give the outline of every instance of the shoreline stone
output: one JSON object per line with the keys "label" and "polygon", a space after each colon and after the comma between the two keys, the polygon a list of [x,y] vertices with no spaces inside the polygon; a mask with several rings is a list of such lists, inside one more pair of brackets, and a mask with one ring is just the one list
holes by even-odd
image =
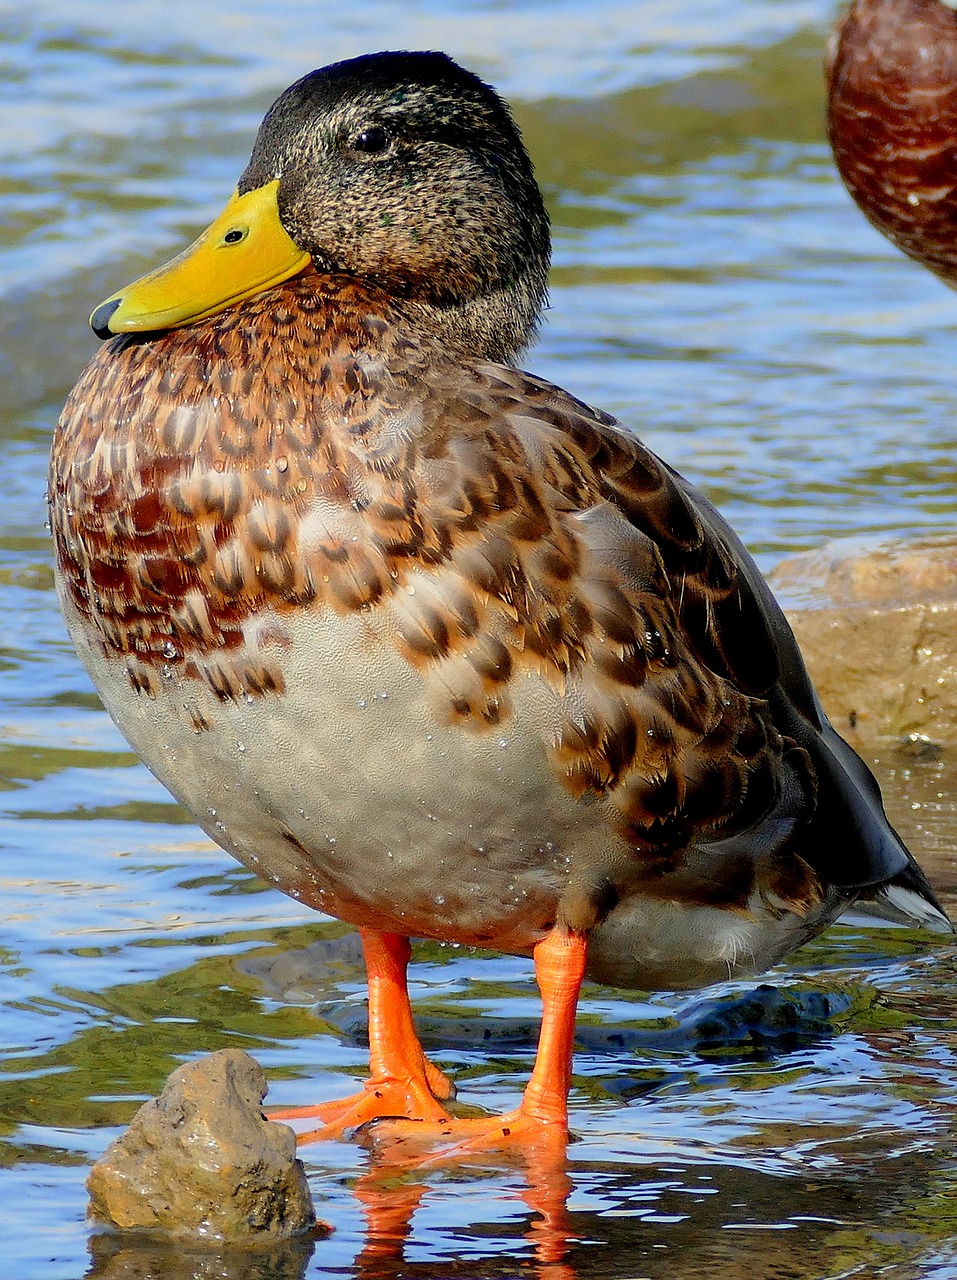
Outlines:
{"label": "shoreline stone", "polygon": [[185,1064],[171,1074],[160,1096],[141,1107],[124,1133],[113,1142],[88,1175],[91,1219],[122,1232],[148,1233],[208,1246],[267,1244],[326,1231],[317,1221],[302,1163],[296,1157],[295,1135],[289,1126],[267,1120],[260,1107],[268,1087],[261,1069],[251,1055],[231,1048]]}
{"label": "shoreline stone", "polygon": [[935,750],[957,743],[957,540],[952,535],[903,541],[850,539],[831,542],[816,550],[784,559],[768,577],[788,616],[825,709],[838,731],[854,744],[890,738],[919,756],[932,757]]}

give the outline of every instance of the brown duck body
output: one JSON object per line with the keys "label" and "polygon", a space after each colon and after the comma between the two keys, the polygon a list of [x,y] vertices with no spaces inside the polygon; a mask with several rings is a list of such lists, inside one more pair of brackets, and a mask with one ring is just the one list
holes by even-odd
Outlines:
{"label": "brown duck body", "polygon": [[855,0],[832,40],[827,62],[829,136],[841,178],[869,220],[905,253],[919,261],[952,286],[957,280],[957,241],[954,230],[957,219],[957,12],[940,0]]}
{"label": "brown duck body", "polygon": [[161,336],[115,338],[100,351],[72,393],[55,436],[50,489],[61,598],[73,639],[115,720],[153,770],[224,848],[302,902],[364,927],[528,953],[555,923],[589,934],[588,972],[605,982],[645,988],[693,986],[766,967],[833,918],[866,886],[919,875],[883,817],[871,775],[822,719],[788,627],[742,546],[707,502],[616,423],[549,384],[507,366],[450,358],[442,344],[412,329],[395,302],[374,287],[333,275],[308,274],[207,321]]}

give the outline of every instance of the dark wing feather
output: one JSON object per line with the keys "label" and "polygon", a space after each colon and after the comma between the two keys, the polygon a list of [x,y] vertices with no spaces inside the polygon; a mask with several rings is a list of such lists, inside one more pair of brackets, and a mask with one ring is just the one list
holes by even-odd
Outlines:
{"label": "dark wing feather", "polygon": [[899,876],[918,884],[932,903],[929,887],[885,815],[878,786],[867,766],[826,721],[791,628],[754,561],[727,522],[701,493],[607,415],[599,414],[544,381],[508,371],[527,416],[531,402],[543,421],[560,428],[564,442],[572,445],[592,483],[582,486],[576,500],[587,501],[592,484],[653,544],[665,577],[664,588],[683,640],[696,665],[754,699],[767,699],[775,729],[806,752],[812,764],[817,800],[803,799],[801,854],[826,883],[850,890],[880,885]]}

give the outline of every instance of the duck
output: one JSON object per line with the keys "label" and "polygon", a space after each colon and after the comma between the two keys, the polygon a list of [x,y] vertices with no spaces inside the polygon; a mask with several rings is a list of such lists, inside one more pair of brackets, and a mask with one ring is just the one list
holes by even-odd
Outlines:
{"label": "duck", "polygon": [[[376,1121],[501,1147],[566,1140],[577,1002],[585,978],[623,988],[685,990],[766,970],[861,900],[888,915],[944,932],[952,928],[923,874],[887,820],[872,773],[825,719],[787,622],[745,547],[708,499],[608,414],[518,366],[546,304],[550,224],[530,159],[507,103],[480,78],[437,51],[385,51],[309,72],[281,95],[263,119],[248,164],[223,212],[187,251],[99,304],[90,321],[103,342],[69,396],[52,441],[49,498],[59,597],[72,640],[110,715],[152,771],[219,846],[280,891],[359,930],[368,978],[370,1076],[349,1096],[272,1114],[316,1121],[308,1136],[339,1137]],[[412,1016],[406,974],[415,937],[531,957],[543,1007],[537,1052],[520,1106],[502,1117],[454,1115],[454,1084],[424,1053]]]}
{"label": "duck", "polygon": [[957,126],[957,12],[951,0],[854,0],[829,42],[826,58],[829,139],[841,178],[868,220],[903,252],[929,269],[950,287],[957,287],[957,242],[953,233],[957,214],[957,175],[954,171],[953,156]]}

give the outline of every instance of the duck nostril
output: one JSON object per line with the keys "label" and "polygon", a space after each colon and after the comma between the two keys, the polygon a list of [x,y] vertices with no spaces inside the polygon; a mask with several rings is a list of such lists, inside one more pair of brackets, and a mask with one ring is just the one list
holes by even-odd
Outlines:
{"label": "duck nostril", "polygon": [[122,299],[113,299],[99,305],[91,315],[89,323],[94,333],[101,339],[106,339],[114,336],[112,331],[109,327],[109,321],[122,302]]}

